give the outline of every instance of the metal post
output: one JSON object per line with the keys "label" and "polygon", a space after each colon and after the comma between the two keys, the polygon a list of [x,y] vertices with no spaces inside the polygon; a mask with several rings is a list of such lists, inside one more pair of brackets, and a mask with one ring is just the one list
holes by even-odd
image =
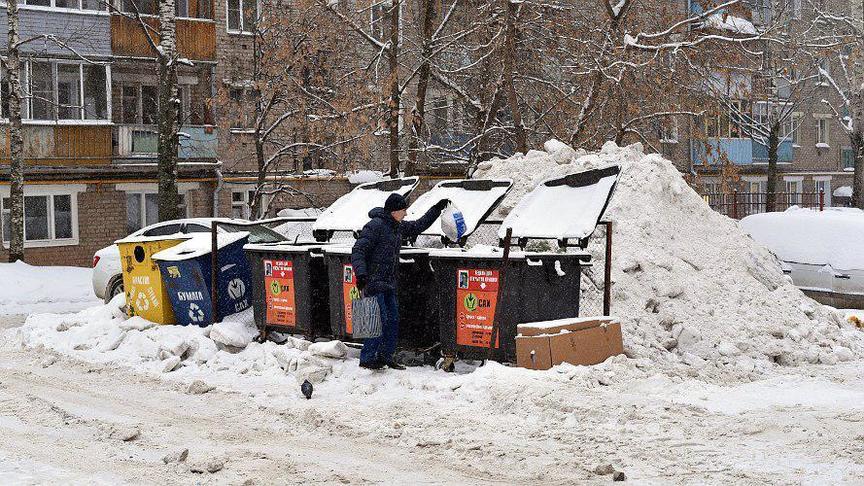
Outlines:
{"label": "metal post", "polygon": [[738,196],[737,198],[738,192],[736,188],[733,192],[732,214],[732,218],[734,219],[738,219]]}
{"label": "metal post", "polygon": [[218,240],[217,236],[218,226],[218,222],[213,221],[211,227],[211,274],[210,278],[211,284],[211,314],[212,324],[219,322],[217,299],[218,297],[217,281],[218,265]]}
{"label": "metal post", "polygon": [[[508,227],[506,230],[503,253],[503,257],[499,271],[498,280],[498,288],[499,296],[504,296],[504,279],[506,268],[509,262],[512,234],[512,228]],[[492,329],[490,336],[490,342],[487,351],[486,360],[490,360],[498,339],[500,324],[499,325],[500,318],[498,310],[502,306],[498,305],[493,315]]]}
{"label": "metal post", "polygon": [[820,189],[819,198],[819,212],[824,211],[824,189]]}
{"label": "metal post", "polygon": [[610,221],[605,222],[606,234],[605,263],[604,261],[604,284],[603,307],[603,316],[609,316],[611,311],[611,274],[612,266],[611,262],[612,258],[612,222]]}

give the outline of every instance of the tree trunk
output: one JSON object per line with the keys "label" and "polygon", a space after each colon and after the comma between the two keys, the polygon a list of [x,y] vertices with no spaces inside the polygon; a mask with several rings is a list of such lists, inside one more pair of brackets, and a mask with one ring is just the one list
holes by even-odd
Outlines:
{"label": "tree trunk", "polygon": [[255,145],[257,165],[257,180],[256,187],[250,213],[250,219],[256,220],[263,217],[262,210],[262,200],[266,183],[266,174],[264,150],[264,142],[259,135],[261,131],[256,127],[255,138]]}
{"label": "tree trunk", "polygon": [[776,200],[777,192],[778,167],[777,166],[778,160],[780,121],[775,121],[769,126],[768,151],[768,168],[766,188],[765,212],[773,212],[777,210]]}
{"label": "tree trunk", "polygon": [[11,165],[10,170],[10,234],[9,261],[24,260],[24,162],[21,111],[22,93],[20,75],[19,36],[19,21],[17,0],[7,0],[8,31],[8,52],[7,59],[9,102],[10,144]]}
{"label": "tree trunk", "polygon": [[159,64],[159,104],[158,137],[159,221],[180,219],[179,196],[177,185],[178,171],[177,159],[179,138],[179,128],[178,115],[179,111],[176,38],[175,0],[160,0],[160,19],[158,60]]}
{"label": "tree trunk", "polygon": [[508,0],[502,0],[505,18],[505,31],[503,69],[503,79],[509,106],[515,130],[517,152],[527,153],[527,140],[514,83],[514,74],[516,62],[517,43],[516,14],[517,4]]}
{"label": "tree trunk", "polygon": [[852,206],[857,208],[864,209],[864,194],[860,191],[864,190],[864,134],[856,123],[854,132],[850,136],[850,142],[854,157],[853,195],[852,196]]}
{"label": "tree trunk", "polygon": [[400,25],[400,0],[391,0],[391,6],[389,10],[390,22],[390,47],[388,51],[390,88],[390,99],[388,104],[389,114],[389,154],[390,176],[396,178],[398,174],[400,165],[399,154],[399,132],[400,94],[398,68],[399,35]]}
{"label": "tree trunk", "polygon": [[408,157],[404,172],[406,176],[414,175],[418,155],[417,151],[425,120],[425,106],[428,87],[431,72],[432,36],[434,32],[435,8],[435,0],[422,0],[422,13],[423,17],[422,36],[422,63],[419,70],[415,105],[411,125],[412,135],[409,141]]}

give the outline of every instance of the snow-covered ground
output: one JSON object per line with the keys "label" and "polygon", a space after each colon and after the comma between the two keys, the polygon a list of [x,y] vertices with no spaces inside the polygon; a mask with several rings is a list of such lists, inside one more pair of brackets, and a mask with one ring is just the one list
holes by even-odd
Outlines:
{"label": "snow-covered ground", "polygon": [[[452,375],[424,366],[403,371],[359,369],[356,351],[336,341],[313,343],[292,337],[284,344],[251,342],[255,332],[248,312],[207,328],[157,325],[121,314],[122,299],[67,314],[35,314],[0,336],[0,474],[17,482],[240,482],[250,478],[261,483],[284,482],[448,484],[610,483],[607,464],[637,484],[863,484],[864,475],[864,335],[852,318],[862,314],[823,307],[802,295],[783,274],[775,257],[742,233],[736,223],[714,213],[683,182],[669,162],[635,148],[605,147],[600,154],[585,154],[552,145],[547,151],[486,163],[479,172],[486,177],[512,176],[516,185],[504,203],[505,210],[537,180],[615,161],[622,164],[622,177],[608,212],[615,220],[616,259],[612,305],[623,325],[626,354],[592,367],[561,365],[543,372],[500,365],[461,363]],[[44,285],[42,270],[22,268],[21,287]],[[298,386],[305,378],[316,384],[312,400],[303,399]],[[188,446],[188,461],[161,460]]]}
{"label": "snow-covered ground", "polygon": [[101,302],[94,294],[91,282],[92,269],[77,267],[39,267],[17,262],[15,263],[0,263],[0,315],[25,314],[37,312],[67,312],[85,309]]}

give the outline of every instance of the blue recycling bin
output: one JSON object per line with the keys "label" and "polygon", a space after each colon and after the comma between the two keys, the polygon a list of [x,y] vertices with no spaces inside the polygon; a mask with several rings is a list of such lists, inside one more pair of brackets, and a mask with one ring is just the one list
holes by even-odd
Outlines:
{"label": "blue recycling bin", "polygon": [[[211,311],[211,242],[210,235],[202,235],[186,242],[155,254],[152,258],[159,266],[164,286],[167,291],[178,324],[205,326],[213,322]],[[217,310],[220,319],[247,309],[251,306],[251,277],[249,267],[242,248],[248,242],[248,233],[219,234],[218,243],[218,271],[216,282],[218,287]]]}

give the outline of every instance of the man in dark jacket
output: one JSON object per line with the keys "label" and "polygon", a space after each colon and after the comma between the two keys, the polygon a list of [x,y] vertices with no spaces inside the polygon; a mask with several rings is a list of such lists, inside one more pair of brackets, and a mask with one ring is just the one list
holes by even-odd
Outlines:
{"label": "man in dark jacket", "polygon": [[357,281],[358,288],[364,295],[376,297],[382,314],[382,335],[377,338],[366,339],[360,357],[360,367],[378,369],[387,366],[392,369],[406,369],[403,365],[395,362],[393,357],[398,339],[399,315],[396,291],[396,284],[400,250],[403,239],[416,237],[430,226],[440,216],[441,212],[449,201],[445,199],[438,202],[416,221],[403,221],[408,204],[402,195],[393,192],[387,199],[384,207],[374,208],[369,213],[371,220],[365,225],[352,249],[351,261]]}

